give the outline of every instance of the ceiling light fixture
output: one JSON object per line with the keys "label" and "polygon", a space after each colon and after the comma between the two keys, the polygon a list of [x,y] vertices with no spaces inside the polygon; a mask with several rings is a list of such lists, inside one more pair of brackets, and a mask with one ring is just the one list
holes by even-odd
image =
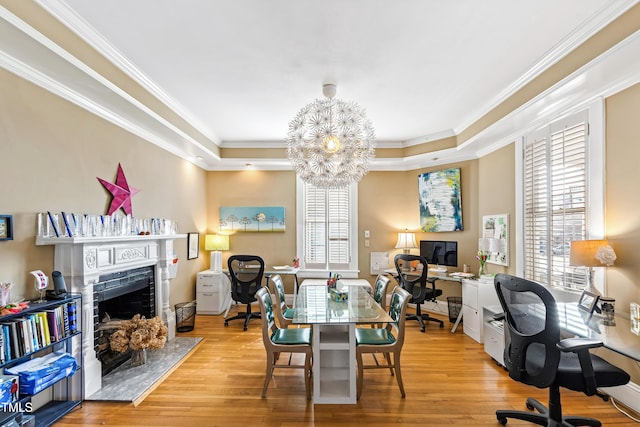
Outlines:
{"label": "ceiling light fixture", "polygon": [[374,129],[363,108],[354,102],[335,99],[336,84],[323,84],[324,99],[317,99],[303,108],[290,123],[286,139],[288,155],[293,167],[302,180],[319,187],[332,188],[340,188],[359,181],[368,171],[374,156],[373,143],[375,139]]}

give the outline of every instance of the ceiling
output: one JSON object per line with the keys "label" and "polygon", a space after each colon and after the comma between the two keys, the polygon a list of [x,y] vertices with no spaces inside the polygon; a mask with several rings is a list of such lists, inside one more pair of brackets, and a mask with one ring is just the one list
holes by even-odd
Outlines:
{"label": "ceiling", "polygon": [[36,0],[41,5],[182,116],[213,143],[221,147],[283,147],[289,122],[303,106],[320,96],[323,82],[338,83],[337,97],[358,102],[365,109],[375,128],[378,147],[409,146],[459,133],[636,2],[627,0],[392,0],[134,0]]}

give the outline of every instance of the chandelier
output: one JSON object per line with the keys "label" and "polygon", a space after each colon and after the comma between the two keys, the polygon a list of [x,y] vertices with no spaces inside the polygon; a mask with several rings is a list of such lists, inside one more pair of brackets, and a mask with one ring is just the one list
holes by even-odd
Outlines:
{"label": "chandelier", "polygon": [[303,108],[290,123],[286,139],[288,156],[298,176],[305,182],[319,187],[332,188],[344,187],[361,179],[368,171],[374,155],[373,141],[375,140],[375,132],[363,109],[356,103],[335,99],[336,84],[323,84],[324,99],[317,99]]}

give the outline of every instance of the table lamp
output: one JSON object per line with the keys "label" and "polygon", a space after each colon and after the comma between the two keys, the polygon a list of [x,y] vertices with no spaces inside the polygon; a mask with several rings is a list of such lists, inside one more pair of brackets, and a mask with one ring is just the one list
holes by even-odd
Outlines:
{"label": "table lamp", "polygon": [[[404,232],[398,233],[397,242],[395,248],[398,249],[403,249],[403,253],[408,254],[410,253],[410,249],[413,249],[418,247],[416,243],[415,237],[415,233],[409,232],[406,228]],[[404,270],[410,270],[411,268],[410,263],[406,263],[402,266]]]}
{"label": "table lamp", "polygon": [[594,279],[593,268],[598,267],[611,266],[616,258],[615,252],[608,244],[608,240],[580,240],[570,242],[570,259],[569,264],[572,266],[587,267],[587,286],[586,291],[601,296],[601,294],[595,287],[593,283]]}
{"label": "table lamp", "polygon": [[229,235],[209,235],[209,234],[205,236],[205,250],[212,251],[210,255],[210,270],[217,272],[222,272],[222,251],[229,250]]}

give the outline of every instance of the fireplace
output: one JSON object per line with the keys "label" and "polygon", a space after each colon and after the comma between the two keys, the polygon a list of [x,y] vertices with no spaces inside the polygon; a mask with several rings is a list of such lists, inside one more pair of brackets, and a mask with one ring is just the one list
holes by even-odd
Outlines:
{"label": "fireplace", "polygon": [[[175,337],[175,314],[170,307],[170,282],[169,267],[173,262],[174,255],[173,244],[174,239],[186,238],[186,235],[149,235],[145,236],[127,236],[95,238],[71,238],[67,237],[53,238],[36,237],[36,245],[55,245],[54,268],[62,273],[68,288],[72,293],[82,293],[81,325],[83,350],[81,355],[77,349],[77,356],[82,358],[83,375],[81,376],[83,383],[78,385],[78,390],[84,390],[85,396],[90,396],[102,387],[102,364],[95,350],[96,323],[95,316],[100,316],[100,305],[95,311],[94,302],[96,295],[94,288],[100,289],[103,282],[116,283],[112,280],[102,280],[109,277],[118,281],[119,273],[145,268],[152,272],[154,290],[144,291],[140,289],[133,290],[133,296],[127,301],[120,295],[115,296],[117,302],[109,303],[104,307],[127,306],[132,311],[143,306],[135,304],[141,295],[135,292],[148,292],[149,316],[153,317],[152,313],[161,317],[167,326],[169,341]],[[119,292],[105,285],[105,290],[102,298],[108,300]]]}
{"label": "fireplace", "polygon": [[134,315],[139,314],[149,319],[156,315],[155,304],[155,276],[153,267],[149,266],[99,276],[98,282],[94,284],[93,314],[94,332],[94,347],[97,357],[101,363],[103,376],[119,366],[130,358],[130,352],[121,353],[111,350],[109,346],[109,337],[116,329],[117,321],[131,319]]}

